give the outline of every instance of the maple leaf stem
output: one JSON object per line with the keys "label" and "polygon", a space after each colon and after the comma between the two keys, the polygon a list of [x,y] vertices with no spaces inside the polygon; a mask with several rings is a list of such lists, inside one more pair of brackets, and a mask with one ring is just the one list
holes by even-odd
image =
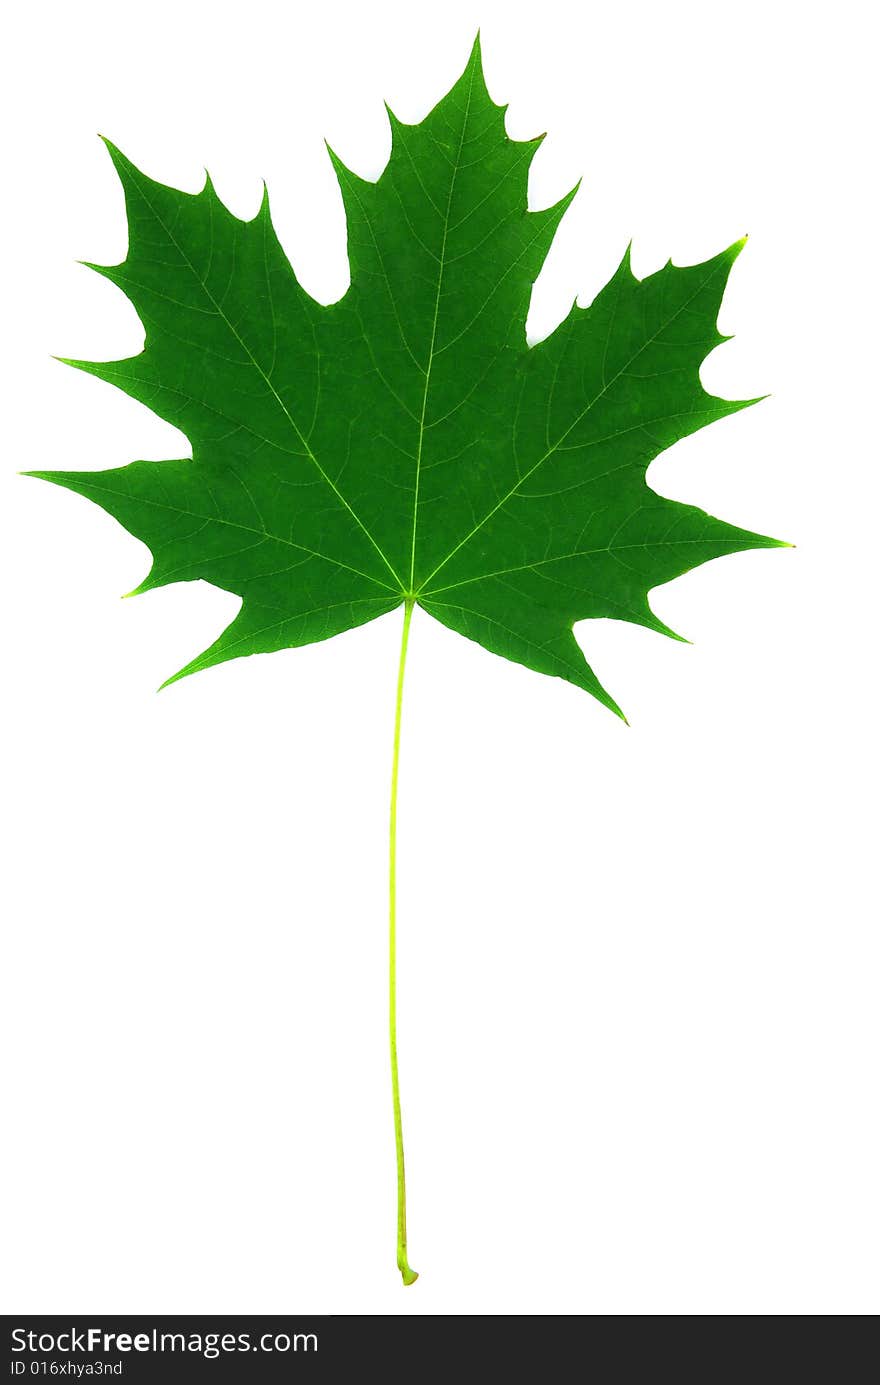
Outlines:
{"label": "maple leaf stem", "polygon": [[397,1264],[405,1285],[413,1284],[419,1275],[410,1268],[407,1257],[406,1198],[404,1150],[397,1052],[396,920],[397,809],[401,722],[406,660],[410,627],[414,604],[414,598],[406,598],[400,650],[396,697],[390,803],[389,857],[389,1035],[397,1177]]}

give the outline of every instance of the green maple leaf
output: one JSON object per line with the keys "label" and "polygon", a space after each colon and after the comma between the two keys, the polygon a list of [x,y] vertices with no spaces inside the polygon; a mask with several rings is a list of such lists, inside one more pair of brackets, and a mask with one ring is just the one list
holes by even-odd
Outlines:
{"label": "green maple leaf", "polygon": [[547,340],[528,348],[524,328],[531,290],[572,193],[545,211],[527,212],[527,171],[540,140],[514,142],[505,135],[504,111],[488,97],[477,44],[461,80],[421,124],[407,127],[392,117],[392,154],[378,183],[365,182],[333,157],[347,213],[351,287],[337,304],[320,306],[301,288],[272,228],[267,197],[249,223],[227,212],[209,181],[195,197],[150,180],[108,143],[125,192],[131,244],[121,266],[92,267],[126,292],[146,327],[142,354],[116,363],[67,362],[123,389],[189,437],[193,460],[140,461],[101,473],[37,472],[99,504],[153,550],[153,566],[137,591],[200,578],[243,598],[240,613],[214,644],[173,677],[177,678],[235,657],[307,644],[374,619],[408,600],[496,654],[568,680],[618,710],[583,656],[571,626],[590,617],[614,617],[672,635],[649,607],[649,590],[712,558],[777,543],[652,492],[644,477],[648,464],[675,441],[756,401],[728,401],[706,394],[698,375],[703,358],[724,339],[714,325],[726,280],[742,241],[697,267],[666,267],[641,281],[631,275],[628,253],[611,281],[586,310],[576,306]]}
{"label": "green maple leaf", "polygon": [[[331,153],[346,209],[351,286],[337,304],[319,305],[301,288],[274,232],[266,196],[253,221],[240,221],[223,206],[210,183],[194,196],[155,183],[108,143],[125,194],[130,240],[124,263],[95,269],[127,293],[146,328],[144,351],[122,362],[67,362],[116,385],[186,434],[193,458],[142,462],[100,472],[34,472],[99,504],[152,550],[153,566],[137,591],[202,579],[243,598],[240,612],[220,637],[173,678],[244,655],[309,644],[405,606],[394,767],[394,815],[403,662],[413,606],[499,655],[568,680],[619,712],[584,657],[571,627],[588,618],[613,617],[672,635],[648,605],[650,590],[719,555],[778,543],[656,494],[645,481],[649,462],[677,440],[754,402],[716,399],[699,382],[700,363],[722,340],[715,321],[729,271],[742,241],[696,267],[666,267],[640,281],[632,275],[628,256],[590,307],[573,309],[547,339],[529,348],[524,331],[531,291],[573,192],[545,211],[527,211],[527,173],[540,140],[512,142],[484,84],[478,42],[459,82],[418,126],[393,118],[391,159],[377,183],[363,181]],[[396,1063],[393,1059],[400,1187],[403,1178]],[[404,1220],[400,1220],[398,1260],[409,1283]],[[392,1006],[394,907],[392,842]]]}

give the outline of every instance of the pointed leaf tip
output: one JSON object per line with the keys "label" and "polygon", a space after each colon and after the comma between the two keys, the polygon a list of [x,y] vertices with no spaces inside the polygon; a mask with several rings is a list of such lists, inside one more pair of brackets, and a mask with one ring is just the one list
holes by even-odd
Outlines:
{"label": "pointed leaf tip", "polygon": [[326,150],[333,166],[337,172],[342,171],[348,173],[350,171],[330,144],[325,136],[323,140]]}
{"label": "pointed leaf tip", "polygon": [[156,689],[156,693],[160,693],[176,682],[187,676],[187,668],[185,667],[165,679]]}
{"label": "pointed leaf tip", "polygon": [[111,158],[116,163],[118,159],[125,159],[120,150],[108,136],[101,134],[99,136],[106,148]]}
{"label": "pointed leaf tip", "polygon": [[[111,278],[113,270],[117,269],[121,266],[105,265],[80,259],[74,263],[86,268],[102,277]],[[55,359],[63,359],[61,358],[55,357]]]}
{"label": "pointed leaf tip", "polygon": [[483,63],[481,39],[480,31],[478,30],[473,43],[463,75],[469,71],[473,72],[474,78],[479,80],[488,94]]}
{"label": "pointed leaf tip", "polygon": [[625,726],[630,727],[630,722],[622,709],[610,695],[605,693],[603,688],[604,696],[596,699],[623,722]]}

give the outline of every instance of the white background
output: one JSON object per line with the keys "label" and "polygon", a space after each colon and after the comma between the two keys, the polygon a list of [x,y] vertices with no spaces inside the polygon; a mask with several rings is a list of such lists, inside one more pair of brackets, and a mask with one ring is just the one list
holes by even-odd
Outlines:
{"label": "white background", "polygon": [[[181,4],[20,5],[7,25],[3,254],[5,746],[4,1193],[4,1311],[326,1312],[372,1314],[870,1314],[878,1309],[877,931],[873,892],[876,683],[876,240],[867,4],[624,4]],[[631,236],[635,272],[704,259],[748,231],[720,324],[735,335],[703,368],[708,389],[769,400],[680,443],[651,469],[656,489],[797,545],[714,562],[654,594],[658,615],[694,640],[692,648],[616,622],[586,622],[577,632],[597,672],[631,718],[629,729],[578,690],[493,657],[420,615],[414,620],[405,714],[400,837],[400,1033],[415,1287],[403,1291],[394,1264],[394,1169],[386,1052],[386,800],[400,613],[319,646],[227,664],[156,695],[154,689],[233,618],[237,599],[198,583],[120,602],[148,568],[147,550],[82,498],[15,475],[20,468],[99,468],[187,453],[181,436],[110,386],[57,364],[49,353],[106,359],[139,351],[142,329],[123,295],[74,261],[118,262],[127,246],[122,197],[98,130],[154,177],[194,192],[206,166],[236,213],[253,215],[266,177],[278,230],[308,290],[328,302],[347,285],[343,213],[322,137],[364,176],[378,176],[390,148],[383,96],[404,120],[419,120],[459,75],[480,22],[489,87],[517,138],[550,131],[533,165],[531,205],[547,205],[585,175],[534,297],[531,336],[549,332],[576,294],[586,303],[611,274]]]}

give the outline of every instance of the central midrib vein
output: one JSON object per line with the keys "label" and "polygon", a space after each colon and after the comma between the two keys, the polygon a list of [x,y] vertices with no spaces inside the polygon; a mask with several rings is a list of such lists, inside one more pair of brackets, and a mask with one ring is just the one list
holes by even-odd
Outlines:
{"label": "central midrib vein", "polygon": [[414,585],[421,463],[425,431],[425,422],[430,385],[444,275],[446,250],[451,210],[457,174],[459,170],[471,105],[473,88],[473,71],[472,67],[459,144],[453,165],[444,219],[437,280],[437,285],[430,342],[425,369],[425,381],[419,423],[419,430],[415,465],[411,557],[409,588],[411,593]]}

